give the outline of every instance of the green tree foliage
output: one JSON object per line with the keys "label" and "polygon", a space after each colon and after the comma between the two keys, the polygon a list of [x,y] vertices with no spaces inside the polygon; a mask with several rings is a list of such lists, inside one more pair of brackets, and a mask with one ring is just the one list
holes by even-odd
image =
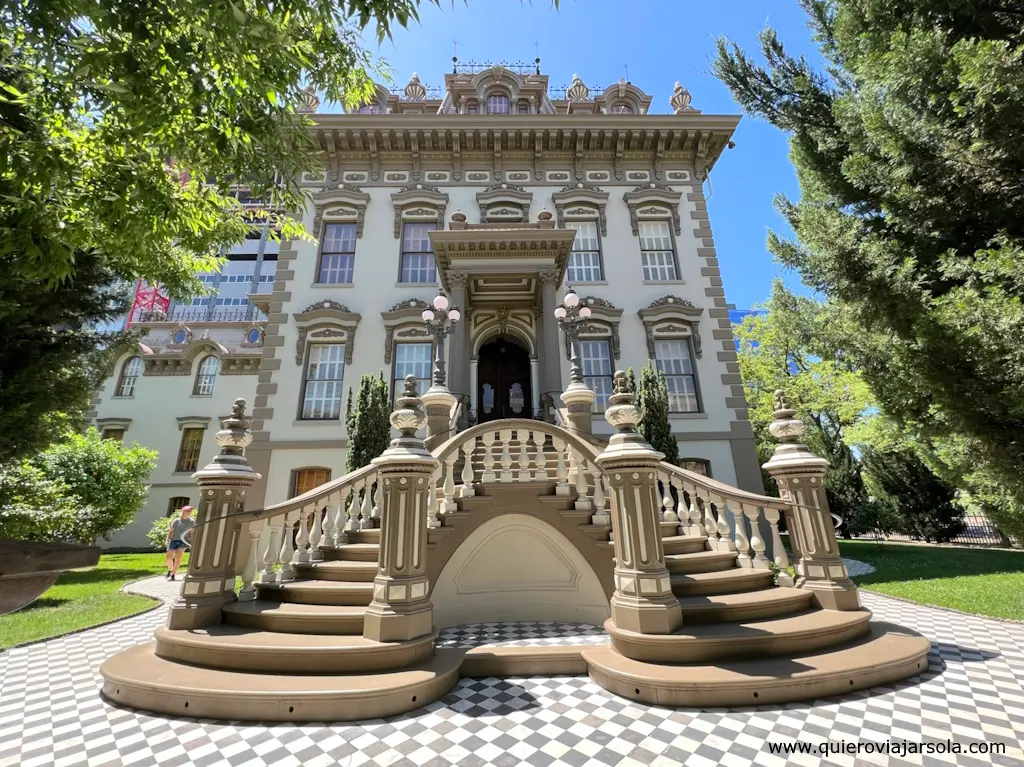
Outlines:
{"label": "green tree foliage", "polygon": [[15,269],[11,258],[0,255],[0,322],[4,335],[0,350],[0,466],[36,453],[59,438],[69,428],[78,429],[92,393],[104,374],[109,355],[127,336],[100,333],[93,329],[99,323],[108,322],[123,314],[127,307],[127,296],[116,288],[111,273],[102,267],[95,256],[84,255],[78,260],[75,276],[51,288],[39,281],[25,276]]}
{"label": "green tree foliage", "polygon": [[964,529],[964,509],[956,500],[956,490],[938,477],[912,449],[898,448],[882,451],[868,448],[863,451],[863,459],[870,486],[876,499],[888,508],[896,530],[928,541],[948,542]]}
{"label": "green tree foliage", "polygon": [[134,443],[126,447],[115,440],[103,440],[94,428],[84,433],[68,433],[65,438],[34,457],[0,472],[0,537],[40,540],[70,540],[87,544],[100,537],[107,538],[130,522],[143,505],[148,488],[145,484],[155,466],[157,453]]}
{"label": "green tree foliage", "polygon": [[353,407],[350,387],[345,419],[348,432],[348,443],[346,459],[346,473],[368,465],[388,447],[390,440],[390,410],[388,386],[382,373],[376,377],[365,373],[361,378],[355,406]]}
{"label": "green tree foliage", "polygon": [[778,200],[778,206],[796,234],[796,242],[771,234],[768,247],[784,265],[797,269],[807,284],[825,294],[849,321],[839,326],[844,352],[854,359],[882,411],[918,438],[953,482],[966,484],[999,524],[1024,535],[1024,360],[1019,339],[1024,335],[1024,229],[1020,213],[1024,204],[1024,145],[1019,135],[1024,112],[1024,44],[1019,10],[1000,3],[977,4],[928,0],[802,0],[828,71],[816,72],[806,60],[789,55],[773,29],[761,33],[764,67],[722,39],[714,69],[744,108],[790,134],[791,157],[800,183],[800,201]]}
{"label": "green tree foliage", "polygon": [[674,465],[678,465],[679,457],[677,441],[673,435],[669,418],[669,406],[667,385],[664,374],[656,369],[651,361],[642,369],[638,382],[631,367],[627,372],[627,381],[631,391],[635,392],[637,404],[641,410],[642,416],[638,430],[655,450],[665,454],[664,460]]}

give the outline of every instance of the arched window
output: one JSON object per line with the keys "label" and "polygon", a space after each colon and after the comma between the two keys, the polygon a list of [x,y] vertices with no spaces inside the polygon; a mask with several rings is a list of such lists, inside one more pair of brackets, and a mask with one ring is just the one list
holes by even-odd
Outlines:
{"label": "arched window", "polygon": [[487,97],[487,114],[510,114],[510,105],[509,98],[503,94],[492,94]]}
{"label": "arched window", "polygon": [[632,106],[627,103],[620,103],[612,104],[610,111],[613,114],[632,114],[633,110]]}
{"label": "arched window", "polygon": [[125,361],[123,366],[117,389],[116,396],[123,397],[128,397],[133,396],[138,380],[142,373],[143,369],[143,363],[140,357],[134,356]]}
{"label": "arched window", "polygon": [[216,378],[219,371],[220,363],[219,359],[213,356],[208,356],[202,360],[196,378],[193,394],[200,396],[208,396],[213,394]]}

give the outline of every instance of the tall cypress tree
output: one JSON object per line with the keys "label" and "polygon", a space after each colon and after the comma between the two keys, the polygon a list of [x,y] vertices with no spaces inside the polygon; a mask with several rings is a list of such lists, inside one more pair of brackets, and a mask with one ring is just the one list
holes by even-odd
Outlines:
{"label": "tall cypress tree", "polygon": [[806,284],[826,295],[852,319],[843,345],[865,376],[883,411],[928,443],[938,467],[953,483],[968,487],[1004,529],[1024,535],[1024,360],[1019,351],[1024,333],[1024,177],[1024,142],[1019,139],[1024,116],[1024,41],[1019,4],[919,0],[802,0],[828,73],[816,72],[805,58],[790,56],[771,28],[761,33],[763,67],[723,39],[713,68],[747,112],[762,117],[790,135],[791,156],[800,184],[799,202],[779,198],[777,205],[796,233],[796,242],[771,234],[768,247],[784,265],[799,270]]}
{"label": "tall cypress tree", "polygon": [[655,368],[653,362],[649,362],[642,370],[639,382],[636,386],[638,404],[643,412],[639,431],[654,449],[665,454],[665,461],[678,465],[678,444],[672,433],[669,417],[668,391],[665,376]]}
{"label": "tall cypress tree", "polygon": [[362,375],[354,408],[352,401],[352,393],[350,387],[345,420],[348,433],[348,446],[346,458],[346,472],[350,472],[368,465],[387,448],[390,440],[390,414],[387,385],[382,374],[377,377],[367,374]]}

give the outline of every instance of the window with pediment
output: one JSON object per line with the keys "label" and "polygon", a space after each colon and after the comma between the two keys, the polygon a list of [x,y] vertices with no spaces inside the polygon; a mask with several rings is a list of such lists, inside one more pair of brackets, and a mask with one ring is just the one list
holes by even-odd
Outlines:
{"label": "window with pediment", "polygon": [[486,105],[488,114],[510,114],[510,101],[507,95],[499,93],[493,93],[487,96]]}
{"label": "window with pediment", "polygon": [[596,218],[595,220],[581,220],[566,222],[566,226],[576,230],[576,235],[569,258],[566,274],[566,280],[568,284],[577,284],[604,281],[600,240]]}
{"label": "window with pediment", "polygon": [[640,221],[639,226],[639,236],[644,280],[654,282],[676,281],[678,277],[674,240],[667,219],[661,220]]}

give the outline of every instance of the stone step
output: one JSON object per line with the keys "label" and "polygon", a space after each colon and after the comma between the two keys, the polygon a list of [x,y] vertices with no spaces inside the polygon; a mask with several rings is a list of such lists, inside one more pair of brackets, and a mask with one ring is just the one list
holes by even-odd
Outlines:
{"label": "stone step", "polygon": [[736,567],[736,552],[701,551],[687,554],[671,554],[665,556],[666,566],[670,573],[687,574],[713,572],[727,570]]}
{"label": "stone step", "polygon": [[660,521],[659,524],[660,533],[662,538],[673,537],[678,537],[679,522],[670,522]]}
{"label": "stone step", "polygon": [[258,598],[263,600],[306,604],[366,606],[372,601],[373,582],[344,582],[324,580],[307,580],[301,579],[282,583],[256,584]]}
{"label": "stone step", "polygon": [[345,533],[345,539],[347,544],[354,544],[369,543],[378,544],[380,539],[381,530],[378,528],[369,528]]}
{"label": "stone step", "polygon": [[295,567],[296,574],[300,577],[313,580],[322,580],[352,582],[372,582],[376,576],[378,571],[377,561],[329,560],[301,564]]}
{"label": "stone step", "polygon": [[375,543],[353,543],[345,544],[335,547],[320,547],[325,560],[341,560],[371,562],[378,562],[379,544]]}
{"label": "stone step", "polygon": [[558,513],[569,522],[573,522],[579,525],[585,525],[589,524],[594,512],[593,510],[583,510],[567,509],[565,510],[559,510]]}
{"label": "stone step", "polygon": [[351,721],[392,716],[420,708],[446,695],[457,682],[465,651],[440,649],[427,661],[403,670],[374,674],[327,675],[257,674],[204,668],[157,657],[154,641],[132,647],[109,658],[101,667],[104,697],[117,704],[163,714],[198,718],[296,722]]}
{"label": "stone step", "polygon": [[366,606],[307,604],[261,600],[230,603],[223,608],[223,619],[228,624],[266,631],[297,634],[346,635],[362,634]]}
{"label": "stone step", "polygon": [[697,595],[724,594],[770,587],[773,583],[773,575],[771,571],[748,568],[731,568],[733,569],[701,573],[671,575],[671,583],[674,594],[681,597]]}
{"label": "stone step", "polygon": [[684,625],[725,622],[742,622],[772,618],[805,611],[811,608],[813,600],[813,594],[807,590],[783,587],[774,587],[766,589],[718,595],[703,595],[679,597],[679,602],[682,609]]}
{"label": "stone step", "polygon": [[601,525],[585,524],[579,526],[580,530],[592,538],[600,542],[608,542],[611,529],[611,525]]}
{"label": "stone step", "polygon": [[695,553],[707,550],[707,540],[705,535],[697,536],[675,535],[662,538],[665,554],[680,554]]}
{"label": "stone step", "polygon": [[605,625],[614,648],[625,657],[651,663],[701,663],[817,651],[851,642],[868,632],[871,614],[868,610],[848,611],[830,611],[815,609],[792,615],[764,620],[698,625],[687,625],[685,613],[683,627],[672,635],[645,635],[619,629],[609,620]]}
{"label": "stone step", "polygon": [[927,668],[930,643],[925,637],[893,624],[871,622],[869,632],[845,646],[807,653],[798,651],[782,657],[765,657],[734,661],[727,664],[700,664],[666,665],[629,659],[612,647],[587,647],[582,651],[591,679],[605,689],[630,700],[666,707],[690,707],[699,708],[748,706],[802,701],[864,689],[917,675]]}
{"label": "stone step", "polygon": [[221,670],[245,671],[255,673],[332,674],[387,671],[411,666],[428,660],[432,654],[436,634],[401,642],[378,642],[359,636],[306,635],[260,631],[229,625],[221,625],[201,629],[173,630],[161,626],[155,633],[156,655],[161,658]]}

